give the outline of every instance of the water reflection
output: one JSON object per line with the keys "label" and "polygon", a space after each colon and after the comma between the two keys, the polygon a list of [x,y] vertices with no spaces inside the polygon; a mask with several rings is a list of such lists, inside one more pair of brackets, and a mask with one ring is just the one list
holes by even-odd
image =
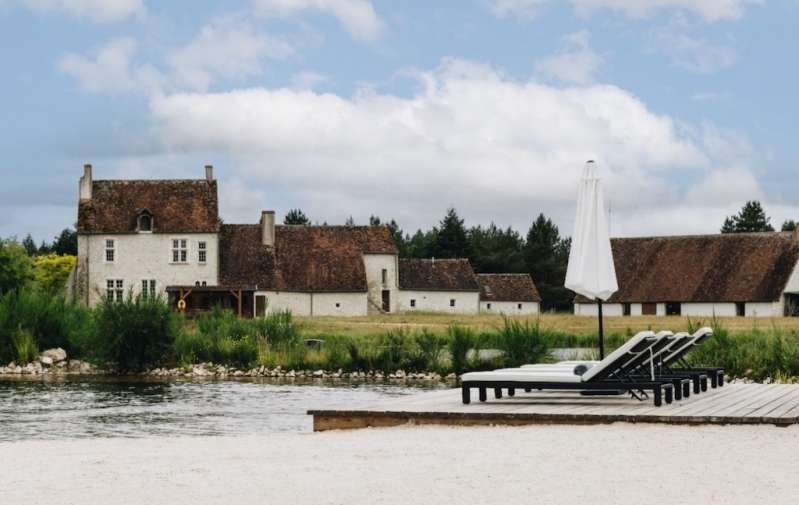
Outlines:
{"label": "water reflection", "polygon": [[366,403],[386,398],[418,393],[421,388],[387,384],[332,383],[319,381],[300,384],[261,379],[234,381],[207,381],[105,378],[48,378],[44,379],[0,379],[0,441],[104,437],[193,436],[240,435],[285,431],[311,431],[311,419],[304,413],[309,409]]}

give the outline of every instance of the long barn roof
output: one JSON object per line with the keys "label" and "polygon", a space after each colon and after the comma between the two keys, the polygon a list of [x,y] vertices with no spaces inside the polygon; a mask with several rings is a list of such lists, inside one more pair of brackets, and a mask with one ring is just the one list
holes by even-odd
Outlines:
{"label": "long barn roof", "polygon": [[[613,303],[694,302],[699,303],[722,302],[774,302],[779,300],[799,260],[799,242],[793,233],[747,233],[733,234],[612,239],[612,247],[620,290],[609,301]],[[585,303],[590,301],[578,295],[577,303]]]}

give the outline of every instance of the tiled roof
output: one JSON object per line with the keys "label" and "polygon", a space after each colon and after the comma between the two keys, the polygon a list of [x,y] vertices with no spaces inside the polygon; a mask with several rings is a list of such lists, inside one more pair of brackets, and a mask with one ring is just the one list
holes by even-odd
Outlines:
{"label": "tiled roof", "polygon": [[476,277],[468,260],[464,259],[400,259],[399,264],[399,288],[405,290],[450,291],[479,291],[479,286]]}
{"label": "tiled roof", "polygon": [[219,227],[217,184],[215,180],[210,181],[204,180],[97,180],[92,183],[92,200],[81,201],[79,205],[77,231],[82,234],[113,233],[132,233],[137,231],[137,219],[141,212],[148,211],[153,216],[153,233],[186,233],[217,232]]}
{"label": "tiled roof", "polygon": [[[799,243],[793,233],[748,233],[711,235],[613,239],[612,247],[619,286],[619,290],[609,302],[772,302],[779,300],[799,259]],[[588,302],[584,297],[577,297],[576,302]]]}
{"label": "tiled roof", "polygon": [[480,299],[484,301],[541,302],[541,298],[530,274],[503,274],[478,274],[477,279],[481,289],[481,294]]}
{"label": "tiled roof", "polygon": [[396,254],[397,250],[388,228],[384,226],[353,227],[347,226],[293,226],[279,225],[275,227],[275,247],[267,247],[261,243],[261,225],[222,225],[220,237],[220,283],[224,285],[246,287],[256,286],[260,289],[305,292],[365,292],[367,288],[363,254]]}

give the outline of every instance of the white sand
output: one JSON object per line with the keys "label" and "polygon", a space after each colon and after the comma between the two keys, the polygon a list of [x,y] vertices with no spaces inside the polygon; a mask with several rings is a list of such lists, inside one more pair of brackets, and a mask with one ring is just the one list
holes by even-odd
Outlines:
{"label": "white sand", "polygon": [[620,424],[608,426],[545,426],[514,428],[411,427],[312,434],[278,434],[244,438],[117,439],[62,441],[36,441],[0,444],[0,504],[82,504],[86,505],[187,503],[194,504],[446,504],[670,504],[715,504],[794,503],[799,495],[799,428],[767,427],[680,427]]}

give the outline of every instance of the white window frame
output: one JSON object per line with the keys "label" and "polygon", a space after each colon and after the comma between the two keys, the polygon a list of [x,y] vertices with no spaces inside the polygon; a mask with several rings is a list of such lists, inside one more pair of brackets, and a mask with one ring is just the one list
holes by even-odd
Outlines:
{"label": "white window frame", "polygon": [[[148,213],[141,213],[137,218],[137,233],[152,233],[154,226],[154,220],[152,214]],[[150,222],[150,230],[143,230],[141,227],[141,219],[144,217],[148,218]]]}
{"label": "white window frame", "polygon": [[188,239],[179,237],[175,238],[172,238],[170,244],[170,264],[189,264],[189,250],[188,246],[189,242]]}
{"label": "white window frame", "polygon": [[112,302],[122,302],[124,299],[124,279],[106,279],[106,295],[108,300]]}
{"label": "white window frame", "polygon": [[141,284],[141,296],[143,300],[154,299],[157,297],[157,284],[155,279],[142,279]]}
{"label": "white window frame", "polygon": [[[104,253],[103,257],[104,263],[117,263],[118,255],[118,241],[114,238],[104,238],[104,247],[103,249]],[[109,252],[111,252],[112,257],[109,261],[108,256]],[[109,243],[112,245],[109,247]]]}
{"label": "white window frame", "polygon": [[208,252],[207,241],[197,241],[197,253],[198,263],[202,265],[207,264],[207,250]]}
{"label": "white window frame", "polygon": [[382,269],[381,270],[381,282],[384,286],[388,284],[388,269],[384,268]]}

